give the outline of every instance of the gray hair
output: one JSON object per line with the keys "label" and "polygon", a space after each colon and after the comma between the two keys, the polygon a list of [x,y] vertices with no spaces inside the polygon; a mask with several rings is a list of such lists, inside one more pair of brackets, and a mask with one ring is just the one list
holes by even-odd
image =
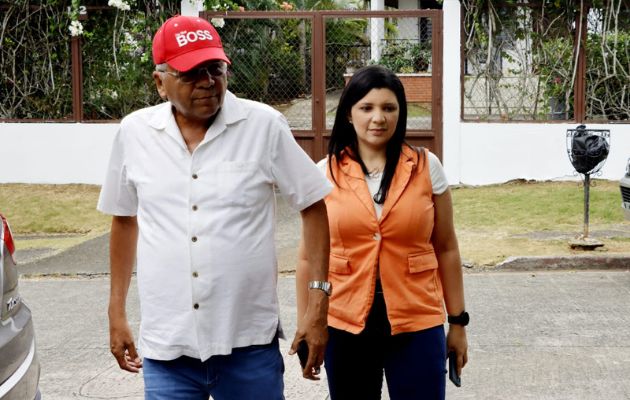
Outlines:
{"label": "gray hair", "polygon": [[166,63],[160,63],[162,64],[158,64],[155,66],[155,70],[159,72],[166,72],[167,70],[168,64]]}

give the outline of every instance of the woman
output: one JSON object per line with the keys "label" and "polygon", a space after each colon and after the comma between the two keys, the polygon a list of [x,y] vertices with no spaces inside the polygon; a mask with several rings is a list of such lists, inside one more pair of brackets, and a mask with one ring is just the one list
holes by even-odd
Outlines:
{"label": "woman", "polygon": [[[459,373],[467,361],[467,342],[465,328],[468,316],[465,312],[463,281],[459,251],[453,223],[451,196],[442,167],[435,155],[424,149],[417,149],[405,143],[407,107],[403,86],[394,73],[381,66],[367,66],[356,72],[342,93],[330,139],[328,157],[319,164],[335,187],[326,198],[330,231],[329,278],[332,284],[328,315],[329,337],[324,358],[331,400],[380,399],[384,371],[391,400],[444,399],[447,353],[453,352]],[[305,263],[308,257],[302,244],[297,274],[298,316],[304,316],[308,295]],[[445,307],[450,325],[446,338],[443,325],[446,320]]]}

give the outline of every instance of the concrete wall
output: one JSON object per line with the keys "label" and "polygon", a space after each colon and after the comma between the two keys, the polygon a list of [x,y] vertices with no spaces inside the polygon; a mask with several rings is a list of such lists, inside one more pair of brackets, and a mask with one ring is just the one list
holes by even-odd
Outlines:
{"label": "concrete wall", "polygon": [[[576,124],[482,123],[468,123],[460,121],[460,75],[459,46],[448,45],[459,42],[459,23],[460,9],[458,0],[444,0],[444,69],[443,160],[449,182],[476,185],[499,183],[519,178],[539,180],[562,179],[576,179],[567,156],[565,136],[567,129],[574,128]],[[104,176],[112,141],[118,124],[0,123],[0,183],[20,182],[27,183],[78,183],[101,184]],[[630,124],[587,125],[591,128],[611,129],[611,151],[600,178],[618,180],[624,173],[626,161],[630,155]]]}
{"label": "concrete wall", "polygon": [[119,124],[37,123],[0,123],[0,183],[52,183],[56,184],[73,183],[101,184],[104,177],[113,138]]}

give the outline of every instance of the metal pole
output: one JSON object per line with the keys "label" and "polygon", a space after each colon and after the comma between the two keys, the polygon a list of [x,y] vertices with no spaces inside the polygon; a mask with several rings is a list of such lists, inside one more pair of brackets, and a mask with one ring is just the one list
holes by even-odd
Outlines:
{"label": "metal pole", "polygon": [[590,173],[585,173],[584,176],[584,234],[583,232],[584,239],[588,238],[589,230],[589,213],[590,191]]}
{"label": "metal pole", "polygon": [[74,122],[81,122],[83,118],[83,107],[82,100],[83,102],[82,60],[81,39],[78,35],[71,38],[72,80],[72,91],[73,113],[73,118]]}

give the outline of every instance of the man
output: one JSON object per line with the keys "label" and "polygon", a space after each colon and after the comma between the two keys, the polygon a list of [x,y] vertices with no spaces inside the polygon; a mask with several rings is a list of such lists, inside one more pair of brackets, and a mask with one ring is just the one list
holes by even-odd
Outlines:
{"label": "man", "polygon": [[[167,102],[134,112],[122,120],[113,145],[109,168],[98,204],[99,211],[113,215],[110,246],[111,282],[109,313],[111,351],[123,370],[134,372],[144,369],[145,399],[208,399],[210,395],[216,400],[283,399],[283,363],[277,340],[281,333],[277,296],[277,271],[274,238],[276,186],[292,207],[301,211],[303,230],[308,246],[311,286],[307,316],[299,322],[291,353],[303,339],[311,351],[302,375],[309,379],[318,379],[326,337],[327,289],[327,276],[329,243],[327,217],[323,197],[331,190],[330,184],[294,140],[284,117],[269,106],[235,97],[227,88],[227,58],[216,30],[208,22],[197,17],[177,16],[165,21],[153,39],[154,78],[159,94]],[[125,303],[135,259],[141,310],[139,349],[144,358],[141,362],[126,318]]]}

